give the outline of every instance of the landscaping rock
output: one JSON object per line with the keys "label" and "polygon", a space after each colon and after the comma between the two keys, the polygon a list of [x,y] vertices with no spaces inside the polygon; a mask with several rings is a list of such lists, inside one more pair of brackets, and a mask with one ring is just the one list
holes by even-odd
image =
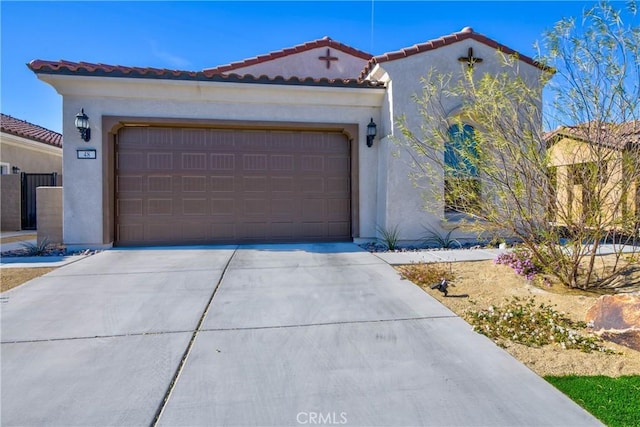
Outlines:
{"label": "landscaping rock", "polygon": [[585,319],[602,338],[633,349],[640,352],[640,295],[607,295],[600,297],[592,307],[587,311]]}

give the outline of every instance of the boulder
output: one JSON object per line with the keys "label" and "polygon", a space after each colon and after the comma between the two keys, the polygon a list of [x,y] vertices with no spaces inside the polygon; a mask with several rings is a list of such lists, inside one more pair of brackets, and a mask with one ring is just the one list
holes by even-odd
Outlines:
{"label": "boulder", "polygon": [[594,330],[603,338],[631,348],[640,352],[640,295],[634,294],[626,295],[607,295],[600,297],[592,307],[587,311],[585,321],[591,324]]}

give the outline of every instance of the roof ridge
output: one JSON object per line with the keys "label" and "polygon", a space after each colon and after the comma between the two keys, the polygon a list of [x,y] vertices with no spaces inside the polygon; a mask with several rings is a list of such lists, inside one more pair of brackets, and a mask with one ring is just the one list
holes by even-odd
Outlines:
{"label": "roof ridge", "polygon": [[323,38],[310,41],[290,47],[281,49],[241,60],[209,68],[205,68],[202,72],[213,74],[219,74],[228,72],[236,69],[258,64],[288,56],[297,53],[303,52],[321,47],[332,47],[341,51],[364,59],[369,60],[374,56],[366,52],[357,49],[332,39],[328,36],[324,36]]}
{"label": "roof ridge", "polygon": [[49,145],[57,147],[62,147],[63,141],[63,135],[57,132],[36,124],[29,122],[25,120],[16,118],[10,115],[4,113],[0,113],[1,117],[0,122],[0,130],[3,132],[30,139]]}
{"label": "roof ridge", "polygon": [[501,51],[507,54],[517,54],[519,59],[524,62],[544,70],[550,70],[551,68],[541,63],[526,55],[524,55],[482,34],[475,32],[472,27],[468,26],[457,32],[442,36],[398,50],[389,52],[372,57],[360,74],[359,79],[363,80],[376,64],[402,58],[435,49],[468,39],[472,39]]}

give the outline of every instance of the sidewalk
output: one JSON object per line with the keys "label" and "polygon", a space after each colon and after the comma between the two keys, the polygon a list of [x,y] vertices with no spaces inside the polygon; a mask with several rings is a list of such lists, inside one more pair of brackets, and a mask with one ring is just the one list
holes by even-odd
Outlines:
{"label": "sidewalk", "polygon": [[[438,249],[424,250],[409,252],[378,252],[373,254],[390,265],[398,265],[418,263],[457,262],[481,261],[494,259],[501,253],[508,251],[509,249],[504,250],[489,248],[482,248],[478,249],[454,249],[448,250]],[[618,249],[611,244],[604,244],[599,247],[598,254],[603,255],[613,254]],[[628,246],[623,249],[624,253],[640,252],[640,247],[632,247]]]}

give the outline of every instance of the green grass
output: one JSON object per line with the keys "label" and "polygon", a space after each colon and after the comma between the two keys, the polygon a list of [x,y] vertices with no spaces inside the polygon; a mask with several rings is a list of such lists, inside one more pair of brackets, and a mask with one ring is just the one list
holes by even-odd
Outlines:
{"label": "green grass", "polygon": [[546,376],[545,379],[609,427],[625,426],[634,427],[640,426],[640,376],[625,376],[614,378],[603,376]]}

